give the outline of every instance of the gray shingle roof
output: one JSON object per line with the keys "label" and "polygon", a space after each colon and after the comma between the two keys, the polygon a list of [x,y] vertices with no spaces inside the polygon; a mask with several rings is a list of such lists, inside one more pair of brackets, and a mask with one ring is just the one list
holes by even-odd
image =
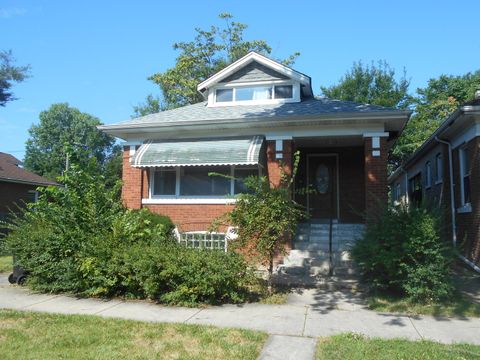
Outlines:
{"label": "gray shingle roof", "polygon": [[185,121],[192,122],[197,121],[220,120],[247,119],[261,118],[270,119],[297,117],[312,117],[343,113],[367,113],[396,112],[396,109],[373,105],[356,103],[347,101],[333,100],[325,98],[310,98],[297,103],[292,103],[261,105],[242,105],[228,106],[208,107],[206,102],[199,103],[157,113],[129,120],[112,125],[136,125],[176,123]]}

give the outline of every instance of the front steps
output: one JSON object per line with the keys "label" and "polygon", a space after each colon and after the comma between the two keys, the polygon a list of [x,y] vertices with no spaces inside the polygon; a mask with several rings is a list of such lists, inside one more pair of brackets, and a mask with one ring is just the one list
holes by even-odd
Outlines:
{"label": "front steps", "polygon": [[288,255],[284,257],[283,263],[277,267],[274,281],[286,285],[309,286],[330,286],[351,288],[358,285],[355,268],[350,256],[349,249],[355,241],[362,236],[365,226],[361,224],[340,224],[336,223],[332,225],[332,264],[330,264],[329,239],[330,224],[310,222],[299,224],[293,243],[293,248]]}

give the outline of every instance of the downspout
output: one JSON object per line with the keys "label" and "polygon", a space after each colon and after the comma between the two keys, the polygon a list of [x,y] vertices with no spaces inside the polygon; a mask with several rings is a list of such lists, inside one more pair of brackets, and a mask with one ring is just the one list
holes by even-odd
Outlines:
{"label": "downspout", "polygon": [[452,239],[453,247],[456,248],[457,242],[457,236],[456,234],[457,230],[456,226],[455,205],[454,191],[453,174],[453,169],[452,150],[451,143],[447,141],[439,139],[436,135],[435,139],[437,142],[445,144],[448,146],[449,166],[450,191],[451,212],[452,230]]}

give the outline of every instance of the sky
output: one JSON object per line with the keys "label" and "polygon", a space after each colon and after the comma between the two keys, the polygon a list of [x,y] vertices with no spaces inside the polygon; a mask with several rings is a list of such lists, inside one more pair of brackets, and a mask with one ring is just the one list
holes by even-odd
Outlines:
{"label": "sky", "polygon": [[8,152],[22,160],[30,126],[38,123],[39,113],[55,103],[66,102],[82,111],[94,115],[107,124],[129,119],[133,112],[132,107],[145,99],[148,94],[159,95],[158,87],[146,79],[151,75],[173,66],[177,52],[172,49],[173,42],[193,40],[196,27],[207,28],[211,25],[222,25],[218,14],[229,11],[237,21],[248,24],[245,39],[264,39],[273,47],[273,58],[285,58],[298,50],[301,54],[293,67],[297,70],[311,76],[314,93],[320,95],[320,86],[332,86],[350,69],[355,61],[370,62],[384,59],[401,75],[404,67],[411,82],[411,91],[426,86],[429,79],[443,74],[460,75],[480,69],[480,45],[479,26],[480,0],[458,0],[454,2],[441,0],[363,1],[252,0],[232,1],[217,0],[191,1],[127,1],[119,0],[89,1],[0,0],[0,50],[13,50],[17,65],[31,65],[31,77],[22,83],[14,85],[13,92],[18,99],[0,108],[0,152]]}

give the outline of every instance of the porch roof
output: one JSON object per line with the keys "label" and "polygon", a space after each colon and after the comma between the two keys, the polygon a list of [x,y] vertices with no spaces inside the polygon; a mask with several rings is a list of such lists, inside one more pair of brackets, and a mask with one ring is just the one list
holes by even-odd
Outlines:
{"label": "porch roof", "polygon": [[160,167],[183,166],[230,165],[255,165],[259,163],[260,150],[263,142],[263,136],[254,136],[254,137],[210,139],[196,139],[173,141],[161,141],[149,140],[140,147],[132,160],[132,166],[139,167]]}

